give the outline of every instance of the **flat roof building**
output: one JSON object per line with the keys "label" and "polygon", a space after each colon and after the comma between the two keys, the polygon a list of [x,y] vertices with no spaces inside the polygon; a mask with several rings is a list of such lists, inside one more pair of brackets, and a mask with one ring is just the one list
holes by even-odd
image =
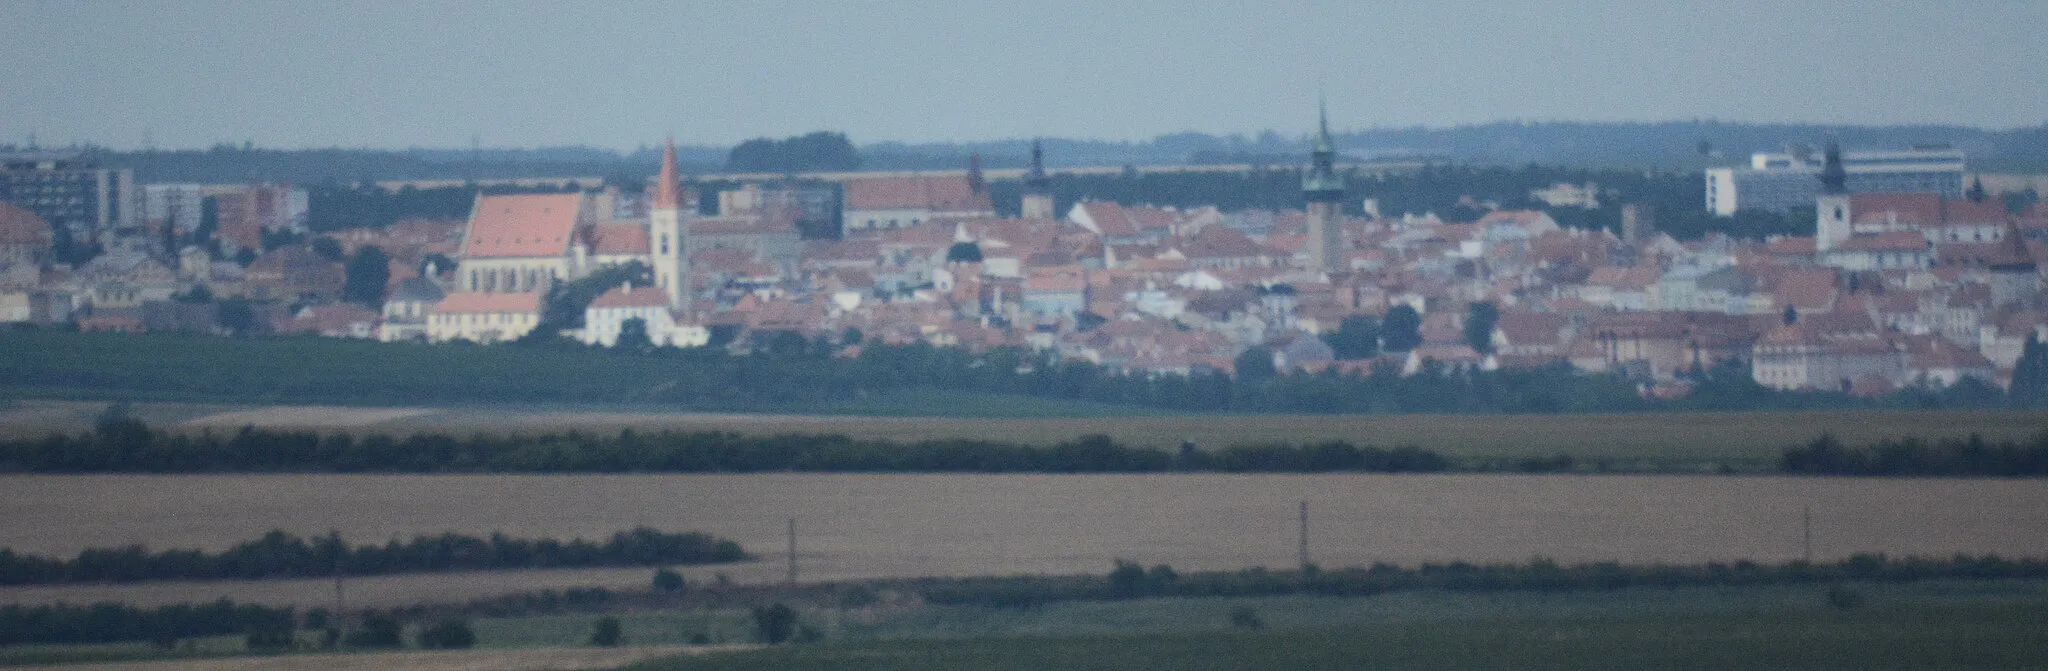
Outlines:
{"label": "flat roof building", "polygon": [[[1805,152],[1760,152],[1753,154],[1748,168],[1733,167],[1709,168],[1705,175],[1705,206],[1717,216],[1731,216],[1739,209],[1782,211],[1810,207],[1820,192],[1821,163]],[[1939,194],[1946,199],[1963,198],[1966,157],[1963,151],[1947,147],[1916,147],[1904,151],[1844,151],[1842,159],[1848,193],[1926,192]]]}

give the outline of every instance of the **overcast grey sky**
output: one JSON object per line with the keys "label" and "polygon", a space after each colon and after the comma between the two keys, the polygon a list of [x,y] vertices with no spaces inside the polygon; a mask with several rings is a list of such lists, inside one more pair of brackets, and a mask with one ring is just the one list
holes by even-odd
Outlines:
{"label": "overcast grey sky", "polygon": [[118,148],[140,147],[146,129],[161,148],[252,140],[262,146],[465,147],[476,134],[486,146],[521,147],[579,144],[630,149],[673,133],[680,143],[718,144],[825,129],[847,131],[856,142],[982,140],[1038,135],[1138,140],[1174,131],[1300,133],[1311,127],[1319,82],[1338,129],[1523,120],[1721,120],[1847,123],[1939,122],[2000,128],[2048,123],[2048,2],[1557,1],[1553,2],[1105,2],[1100,0],[700,2],[0,1],[0,142],[93,142]]}

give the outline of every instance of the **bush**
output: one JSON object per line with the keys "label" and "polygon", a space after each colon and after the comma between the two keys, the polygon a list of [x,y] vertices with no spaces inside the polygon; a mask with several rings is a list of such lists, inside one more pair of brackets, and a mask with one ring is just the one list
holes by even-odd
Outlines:
{"label": "bush", "polygon": [[605,616],[597,619],[594,624],[593,632],[589,640],[589,645],[604,647],[618,646],[623,641],[621,621],[616,616]]}
{"label": "bush", "polygon": [[468,622],[459,618],[451,618],[422,629],[418,635],[419,648],[428,649],[466,649],[475,646],[475,636]]}
{"label": "bush", "polygon": [[252,629],[245,635],[245,644],[249,650],[279,650],[291,648],[295,641],[292,629],[288,625],[282,626],[268,623]]}
{"label": "bush", "polygon": [[685,588],[685,581],[682,575],[674,570],[664,568],[656,571],[653,577],[651,586],[654,593],[669,594],[680,592]]}
{"label": "bush", "polygon": [[1829,605],[1837,609],[1847,610],[1862,606],[1865,602],[1865,597],[1861,592],[1843,585],[1836,585],[1829,588],[1826,594],[1826,599]]}
{"label": "bush", "polygon": [[348,647],[359,648],[395,648],[402,647],[402,626],[396,618],[387,614],[372,613],[365,616],[361,627],[347,635],[344,642]]}
{"label": "bush", "polygon": [[796,630],[797,618],[795,611],[785,604],[779,602],[767,607],[758,607],[753,610],[757,639],[764,644],[775,645],[791,639]]}
{"label": "bush", "polygon": [[1229,616],[1230,623],[1234,628],[1252,630],[1258,630],[1263,628],[1264,624],[1256,610],[1249,606],[1238,606],[1232,610]]}

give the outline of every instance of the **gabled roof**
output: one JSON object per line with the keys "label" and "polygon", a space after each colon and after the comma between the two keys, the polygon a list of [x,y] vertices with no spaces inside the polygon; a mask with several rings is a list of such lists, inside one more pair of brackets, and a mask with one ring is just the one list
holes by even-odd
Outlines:
{"label": "gabled roof", "polygon": [[1241,258],[1265,256],[1270,253],[1266,248],[1237,231],[1221,226],[1210,226],[1204,228],[1180,248],[1188,258]]}
{"label": "gabled roof", "polygon": [[1931,246],[1923,234],[1913,231],[1890,231],[1873,235],[1864,235],[1852,236],[1840,242],[1836,248],[1841,251],[1852,252],[1892,252],[1927,251]]}
{"label": "gabled roof", "polygon": [[497,293],[475,293],[464,292],[449,294],[436,307],[436,312],[443,314],[485,313],[539,313],[540,297],[539,292]]}
{"label": "gabled roof", "polygon": [[568,253],[579,218],[583,198],[581,194],[482,195],[476,202],[462,252],[464,258],[508,258],[564,256]]}
{"label": "gabled roof", "polygon": [[613,308],[664,307],[668,306],[668,297],[662,289],[653,286],[621,287],[612,288],[592,301],[588,307],[592,309]]}
{"label": "gabled roof", "polygon": [[1850,195],[1851,216],[1857,221],[1880,220],[1893,216],[1903,222],[1921,225],[1935,225],[1942,222],[1942,200],[1938,194],[1930,193],[1859,193]]}
{"label": "gabled roof", "polygon": [[442,300],[446,294],[437,284],[425,278],[413,277],[400,282],[390,294],[386,301],[434,302]]}
{"label": "gabled roof", "polygon": [[965,177],[943,176],[916,176],[912,177],[885,177],[850,179],[844,182],[844,210],[927,210],[935,212],[979,212],[992,211],[993,205],[985,193],[975,193]]}
{"label": "gabled roof", "polygon": [[0,244],[47,245],[53,241],[53,229],[46,221],[32,212],[7,202],[0,202]]}
{"label": "gabled roof", "polygon": [[641,224],[599,224],[594,227],[593,234],[595,241],[593,253],[599,255],[648,255],[651,250],[648,229]]}

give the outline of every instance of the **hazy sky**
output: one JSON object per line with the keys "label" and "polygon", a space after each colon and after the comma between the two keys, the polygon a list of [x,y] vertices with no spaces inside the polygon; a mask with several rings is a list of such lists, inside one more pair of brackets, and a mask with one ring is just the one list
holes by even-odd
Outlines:
{"label": "hazy sky", "polygon": [[826,129],[847,131],[856,142],[982,140],[1038,135],[1138,140],[1176,131],[1301,133],[1311,127],[1319,82],[1338,129],[1523,120],[1722,120],[1848,123],[1937,122],[2004,128],[2048,121],[2048,2],[1762,2],[1715,0],[1668,2],[1121,2],[1050,0],[895,2],[831,1],[660,3],[598,2],[0,1],[0,142],[93,142],[119,148],[140,147],[146,129],[160,148],[252,140],[260,146],[466,147],[474,134],[487,146],[590,145],[629,149],[672,133],[682,143],[717,144]]}

